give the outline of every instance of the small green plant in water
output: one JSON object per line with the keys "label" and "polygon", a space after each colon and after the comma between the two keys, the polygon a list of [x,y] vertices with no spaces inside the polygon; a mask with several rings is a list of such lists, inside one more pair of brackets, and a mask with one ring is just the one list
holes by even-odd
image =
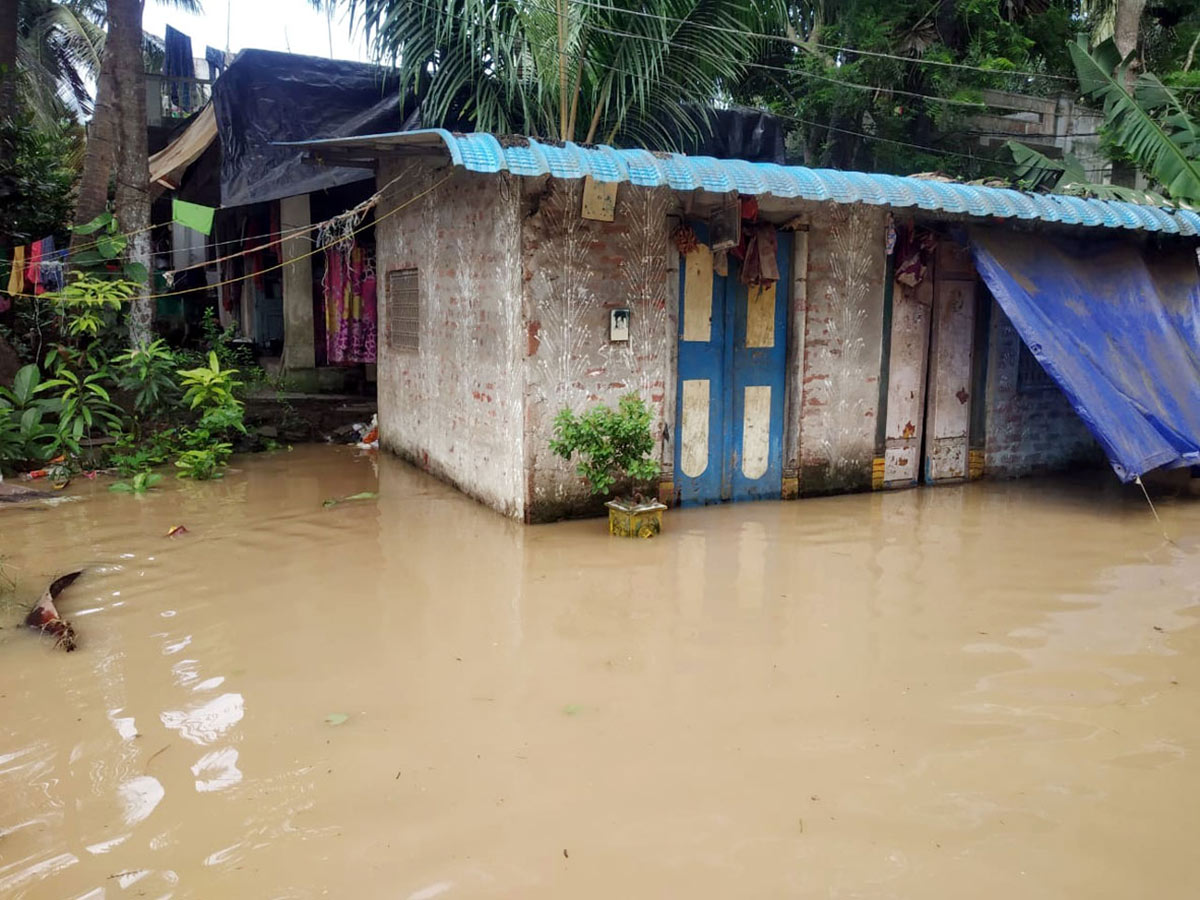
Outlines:
{"label": "small green plant in water", "polygon": [[143,494],[152,489],[156,484],[162,480],[162,475],[146,471],[136,473],[129,482],[117,482],[110,486],[110,491],[121,493]]}
{"label": "small green plant in water", "polygon": [[620,398],[617,410],[600,404],[579,415],[566,407],[557,414],[554,424],[554,438],[549,445],[552,452],[568,461],[578,453],[577,473],[587,481],[593,494],[608,495],[616,485],[632,490],[635,484],[653,479],[659,473],[659,462],[649,457],[654,449],[650,412],[636,392]]}
{"label": "small green plant in water", "polygon": [[177,477],[195,480],[210,480],[224,477],[224,468],[232,451],[232,445],[225,442],[218,442],[201,449],[187,450],[181,453],[175,464],[180,470]]}

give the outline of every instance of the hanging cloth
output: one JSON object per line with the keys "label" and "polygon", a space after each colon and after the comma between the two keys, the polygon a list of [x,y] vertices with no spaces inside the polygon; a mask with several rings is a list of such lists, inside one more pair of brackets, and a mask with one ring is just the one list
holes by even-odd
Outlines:
{"label": "hanging cloth", "polygon": [[754,225],[743,225],[743,232],[748,234],[740,272],[740,281],[746,285],[768,286],[778,281],[780,276],[777,259],[777,236],[774,226],[766,223]]}
{"label": "hanging cloth", "polygon": [[918,228],[910,223],[899,230],[895,246],[894,280],[908,287],[917,287],[925,278],[937,245],[936,235],[927,229]]}
{"label": "hanging cloth", "polygon": [[66,255],[66,250],[57,250],[53,236],[42,241],[42,252],[39,281],[35,289],[35,293],[56,292],[62,290],[65,282],[63,267]]}
{"label": "hanging cloth", "polygon": [[207,236],[211,235],[215,209],[211,207],[193,203],[174,198],[172,202],[172,218],[174,222]]}
{"label": "hanging cloth", "polygon": [[14,249],[14,253],[7,290],[9,294],[15,295],[24,293],[26,247],[20,246]]}
{"label": "hanging cloth", "polygon": [[227,67],[226,57],[224,51],[206,45],[205,55],[205,59],[209,67],[209,76],[211,81],[215,81],[225,70]]}
{"label": "hanging cloth", "polygon": [[45,241],[41,240],[33,243],[30,248],[25,274],[25,281],[32,285],[34,293],[42,294],[41,281],[41,265]]}
{"label": "hanging cloth", "polygon": [[191,81],[196,77],[190,37],[166,25],[164,43],[165,53],[163,67],[163,75],[189,80],[170,81],[170,100],[174,107],[186,112],[191,112]]}
{"label": "hanging cloth", "polygon": [[335,245],[326,248],[326,273],[323,282],[325,307],[326,343],[327,362],[331,365],[377,362],[377,281],[373,266],[362,248],[355,247],[348,251]]}

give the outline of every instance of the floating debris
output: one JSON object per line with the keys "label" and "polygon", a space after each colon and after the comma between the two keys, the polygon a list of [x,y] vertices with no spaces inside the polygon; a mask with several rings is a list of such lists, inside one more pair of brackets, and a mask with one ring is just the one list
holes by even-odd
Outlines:
{"label": "floating debris", "polygon": [[44,499],[53,496],[46,492],[8,482],[0,481],[0,503],[16,503]]}
{"label": "floating debris", "polygon": [[340,498],[333,498],[323,501],[323,508],[330,508],[344,502],[377,499],[379,493],[370,491],[363,491],[355,494]]}
{"label": "floating debris", "polygon": [[76,635],[72,625],[58,614],[55,602],[64,590],[76,581],[83,572],[79,570],[62,576],[52,582],[42,597],[26,617],[25,622],[27,626],[40,632],[55,635],[55,645],[69,652],[76,649]]}

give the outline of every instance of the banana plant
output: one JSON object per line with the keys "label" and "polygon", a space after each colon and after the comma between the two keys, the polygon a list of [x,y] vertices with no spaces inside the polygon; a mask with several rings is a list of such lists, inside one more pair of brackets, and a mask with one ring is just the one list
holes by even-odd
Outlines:
{"label": "banana plant", "polygon": [[1174,93],[1152,73],[1144,72],[1137,76],[1132,94],[1126,89],[1132,57],[1123,59],[1114,42],[1108,39],[1089,54],[1085,40],[1067,45],[1079,79],[1081,91],[1086,98],[1101,105],[1114,142],[1133,158],[1141,170],[1158,182],[1171,200],[1187,204],[1200,204],[1200,125],[1190,117]]}

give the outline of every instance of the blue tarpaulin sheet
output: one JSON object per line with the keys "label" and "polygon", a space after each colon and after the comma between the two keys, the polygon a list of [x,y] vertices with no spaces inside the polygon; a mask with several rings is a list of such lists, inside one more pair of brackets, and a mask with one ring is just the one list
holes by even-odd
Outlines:
{"label": "blue tarpaulin sheet", "polygon": [[972,229],[970,239],[977,270],[1029,349],[1062,390],[1104,449],[1118,477],[1128,482],[1153,468],[1200,464],[1200,278],[1194,246],[1157,250],[1122,240],[1070,240],[988,229]]}

